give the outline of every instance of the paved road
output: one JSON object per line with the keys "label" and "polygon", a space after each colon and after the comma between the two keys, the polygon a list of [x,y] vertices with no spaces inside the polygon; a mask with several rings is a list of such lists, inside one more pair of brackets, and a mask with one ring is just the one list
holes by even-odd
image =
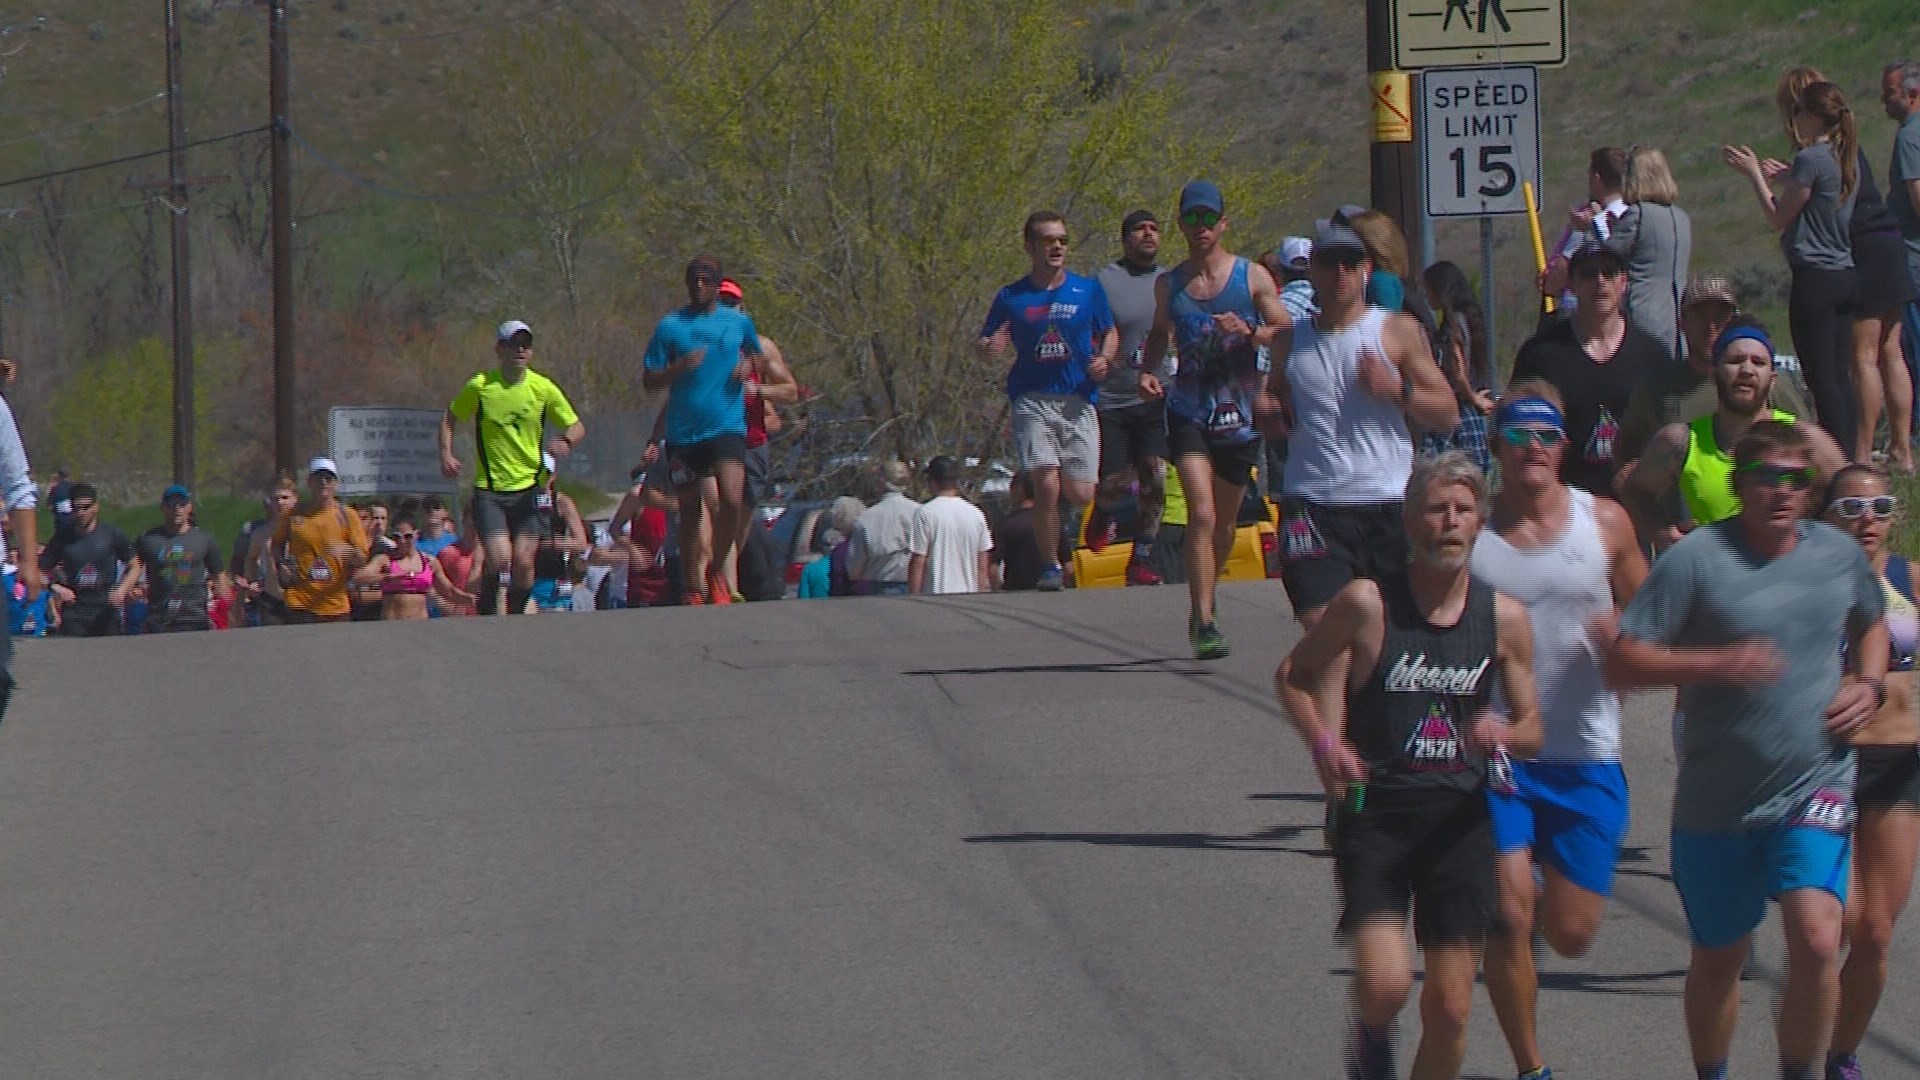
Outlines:
{"label": "paved road", "polygon": [[[1222,616],[1238,652],[1218,666],[1186,661],[1183,595],[1171,588],[927,601],[871,600],[79,642],[23,642],[20,693],[0,736],[0,1077],[253,1078],[279,1077],[1046,1078],[1337,1076],[1346,956],[1331,940],[1334,896],[1318,840],[1319,805],[1308,761],[1270,703],[1269,674],[1295,634],[1277,583],[1229,586]],[[1636,817],[1616,903],[1590,960],[1547,964],[1542,1026],[1558,1076],[1688,1078],[1678,996],[1685,952],[1663,839],[1671,765],[1661,697],[1636,700],[1628,744]],[[1877,1078],[1920,1074],[1920,936],[1909,926],[1868,1061]],[[1769,983],[1748,982],[1736,1068],[1770,1076]],[[1477,1003],[1468,1075],[1513,1075],[1483,996]],[[1777,930],[1761,957],[1777,964]]]}

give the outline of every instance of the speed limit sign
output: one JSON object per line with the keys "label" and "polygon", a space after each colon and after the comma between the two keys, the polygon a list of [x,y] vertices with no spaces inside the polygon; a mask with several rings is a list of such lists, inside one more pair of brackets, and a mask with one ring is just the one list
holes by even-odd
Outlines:
{"label": "speed limit sign", "polygon": [[1541,175],[1538,69],[1532,66],[1429,69],[1422,73],[1422,102],[1426,208],[1431,217],[1473,217],[1523,214],[1527,210],[1521,182],[1530,180],[1538,191]]}

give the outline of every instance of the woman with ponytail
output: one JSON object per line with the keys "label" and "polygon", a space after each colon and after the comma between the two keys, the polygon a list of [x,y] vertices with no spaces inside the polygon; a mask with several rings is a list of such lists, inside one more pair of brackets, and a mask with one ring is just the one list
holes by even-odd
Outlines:
{"label": "woman with ponytail", "polygon": [[1723,146],[1724,163],[1748,178],[1768,224],[1781,233],[1781,246],[1792,273],[1789,308],[1790,331],[1803,372],[1812,391],[1820,425],[1842,446],[1860,458],[1858,419],[1862,412],[1851,373],[1858,279],[1849,229],[1859,181],[1859,145],[1853,114],[1839,88],[1828,82],[1813,82],[1792,98],[1785,120],[1798,148],[1790,166],[1773,159],[1760,160],[1749,146]]}

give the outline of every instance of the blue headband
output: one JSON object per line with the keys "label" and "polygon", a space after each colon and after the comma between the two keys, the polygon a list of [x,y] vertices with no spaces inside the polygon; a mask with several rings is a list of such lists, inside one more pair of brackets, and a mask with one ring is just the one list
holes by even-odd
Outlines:
{"label": "blue headband", "polygon": [[1528,426],[1547,427],[1564,433],[1564,421],[1561,411],[1549,401],[1539,397],[1522,397],[1502,403],[1495,412],[1496,428]]}
{"label": "blue headband", "polygon": [[1723,356],[1732,343],[1741,340],[1751,340],[1762,344],[1771,360],[1776,357],[1775,348],[1765,331],[1756,326],[1748,325],[1739,325],[1727,328],[1715,342],[1713,348],[1713,357],[1717,361]]}

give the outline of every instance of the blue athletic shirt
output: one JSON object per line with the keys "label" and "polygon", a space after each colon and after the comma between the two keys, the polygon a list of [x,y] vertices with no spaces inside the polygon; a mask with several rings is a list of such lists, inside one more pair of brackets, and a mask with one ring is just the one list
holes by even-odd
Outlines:
{"label": "blue athletic shirt", "polygon": [[712,310],[700,314],[685,306],[663,318],[654,331],[643,360],[646,371],[663,371],[671,362],[699,348],[705,348],[703,360],[678,375],[670,386],[665,434],[668,444],[682,447],[724,435],[746,435],[744,385],[732,378],[747,345],[758,353],[758,333],[752,319],[739,309],[717,304]]}
{"label": "blue athletic shirt", "polygon": [[1037,287],[1028,276],[1002,288],[992,301],[981,336],[990,337],[1003,327],[1009,327],[1016,355],[1006,381],[1007,394],[1013,401],[1029,393],[1072,394],[1096,401],[1097,385],[1088,372],[1088,363],[1097,351],[1099,338],[1116,325],[1104,290],[1095,279],[1068,272],[1061,286],[1051,289]]}
{"label": "blue athletic shirt", "polygon": [[1236,257],[1228,280],[1220,292],[1207,301],[1197,300],[1185,292],[1191,277],[1185,264],[1168,274],[1169,315],[1179,359],[1176,374],[1167,396],[1168,411],[1198,426],[1209,443],[1225,446],[1244,445],[1260,438],[1253,425],[1255,397],[1266,387],[1267,354],[1255,345],[1250,335],[1230,338],[1216,331],[1213,314],[1236,313],[1254,331],[1263,324],[1251,297],[1248,260]]}

